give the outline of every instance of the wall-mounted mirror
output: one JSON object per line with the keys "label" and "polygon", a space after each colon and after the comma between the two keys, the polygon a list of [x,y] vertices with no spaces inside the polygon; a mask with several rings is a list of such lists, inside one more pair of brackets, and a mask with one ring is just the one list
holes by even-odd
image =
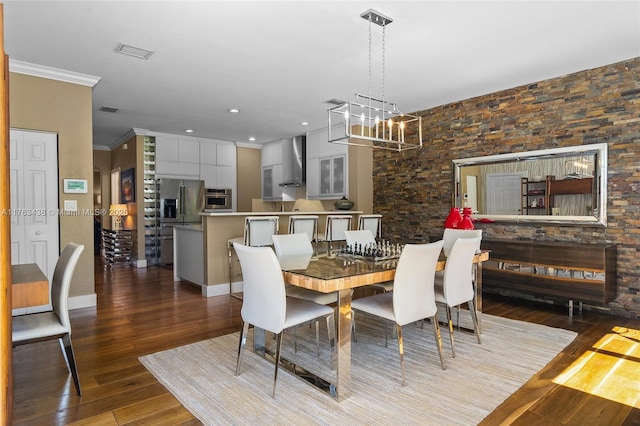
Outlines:
{"label": "wall-mounted mirror", "polygon": [[471,207],[475,217],[508,222],[533,222],[580,225],[606,226],[607,176],[607,143],[567,147],[453,160],[454,174],[454,205],[458,207]]}

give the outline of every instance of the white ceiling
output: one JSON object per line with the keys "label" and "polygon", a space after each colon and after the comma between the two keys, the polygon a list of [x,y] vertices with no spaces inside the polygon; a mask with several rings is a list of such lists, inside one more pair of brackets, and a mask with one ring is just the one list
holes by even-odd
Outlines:
{"label": "white ceiling", "polygon": [[[167,1],[163,2],[141,1],[4,1],[5,49],[11,59],[101,77],[93,92],[94,145],[114,145],[133,128],[183,135],[186,128],[195,129],[193,136],[247,142],[252,135],[259,144],[326,126],[328,99],[353,100],[355,92],[368,94],[368,23],[359,15],[370,7],[394,19],[386,30],[386,61],[385,98],[396,103],[403,112],[413,112],[452,102],[640,56],[640,2],[636,1],[289,1]],[[372,26],[373,73],[372,96],[382,97],[381,27]],[[154,51],[148,61],[113,53],[118,42]],[[115,114],[98,111],[101,106],[120,108]],[[228,114],[228,108],[240,108],[241,114]],[[308,120],[309,127],[299,125]]]}

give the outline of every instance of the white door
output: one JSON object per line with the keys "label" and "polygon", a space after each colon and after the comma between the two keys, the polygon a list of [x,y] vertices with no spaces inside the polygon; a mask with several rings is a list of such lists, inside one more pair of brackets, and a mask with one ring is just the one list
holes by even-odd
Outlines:
{"label": "white door", "polygon": [[10,129],[10,180],[11,202],[11,258],[12,264],[36,263],[51,281],[59,253],[58,182],[57,134]]}
{"label": "white door", "polygon": [[486,181],[487,214],[494,214],[515,215],[520,214],[521,192],[521,175],[509,173],[499,173],[495,174],[486,174]]}
{"label": "white door", "polygon": [[468,175],[466,178],[466,185],[465,202],[464,206],[471,207],[473,212],[478,212],[477,197],[477,176],[473,175]]}

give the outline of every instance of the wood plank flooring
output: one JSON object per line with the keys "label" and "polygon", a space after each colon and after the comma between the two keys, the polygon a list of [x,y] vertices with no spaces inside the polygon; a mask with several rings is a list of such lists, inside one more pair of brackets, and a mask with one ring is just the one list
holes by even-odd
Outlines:
{"label": "wood plank flooring", "polygon": [[[43,342],[14,348],[14,425],[33,425],[74,424],[78,425],[201,424],[137,361],[140,356],[240,330],[241,301],[229,296],[202,298],[199,288],[187,283],[173,283],[171,269],[159,267],[138,269],[123,267],[105,270],[97,259],[96,276],[97,307],[71,311],[72,335],[83,392],[82,398],[77,396],[57,342]],[[588,311],[569,319],[565,308],[516,300],[485,296],[484,311],[490,314],[574,330],[579,333],[578,338],[548,365],[483,421],[483,425],[511,424],[516,425],[639,425],[640,418],[640,320],[631,320]],[[552,380],[579,359],[584,368],[575,367],[571,375],[564,374],[566,385],[555,384]],[[594,352],[594,344],[602,348]]]}

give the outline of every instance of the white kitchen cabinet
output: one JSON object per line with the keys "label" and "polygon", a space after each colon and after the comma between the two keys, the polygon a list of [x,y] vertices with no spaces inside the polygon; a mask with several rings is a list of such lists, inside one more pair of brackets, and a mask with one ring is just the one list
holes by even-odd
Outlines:
{"label": "white kitchen cabinet", "polygon": [[261,155],[261,163],[262,167],[266,167],[278,164],[282,164],[283,160],[283,144],[280,140],[278,141],[270,142],[263,145]]}
{"label": "white kitchen cabinet", "polygon": [[283,173],[282,164],[278,164],[267,166],[262,168],[262,200],[280,200],[282,197],[282,189],[279,185],[283,178]]}
{"label": "white kitchen cabinet", "polygon": [[319,158],[319,172],[320,176],[319,181],[320,183],[319,194],[321,198],[330,198],[341,197],[345,195],[346,183],[346,177],[345,173],[346,169],[346,158],[344,155],[338,156]]}
{"label": "white kitchen cabinet", "polygon": [[235,190],[236,184],[236,149],[234,145],[229,143],[209,140],[200,140],[200,179],[204,181],[206,188],[230,188]]}
{"label": "white kitchen cabinet", "polygon": [[199,142],[195,140],[182,139],[162,136],[156,136],[156,175],[162,177],[166,177],[189,178],[198,177],[200,172],[200,149]]}
{"label": "white kitchen cabinet", "polygon": [[348,196],[348,146],[329,143],[326,129],[307,133],[306,153],[307,151],[306,176],[306,182],[307,198],[312,199],[333,199]]}

